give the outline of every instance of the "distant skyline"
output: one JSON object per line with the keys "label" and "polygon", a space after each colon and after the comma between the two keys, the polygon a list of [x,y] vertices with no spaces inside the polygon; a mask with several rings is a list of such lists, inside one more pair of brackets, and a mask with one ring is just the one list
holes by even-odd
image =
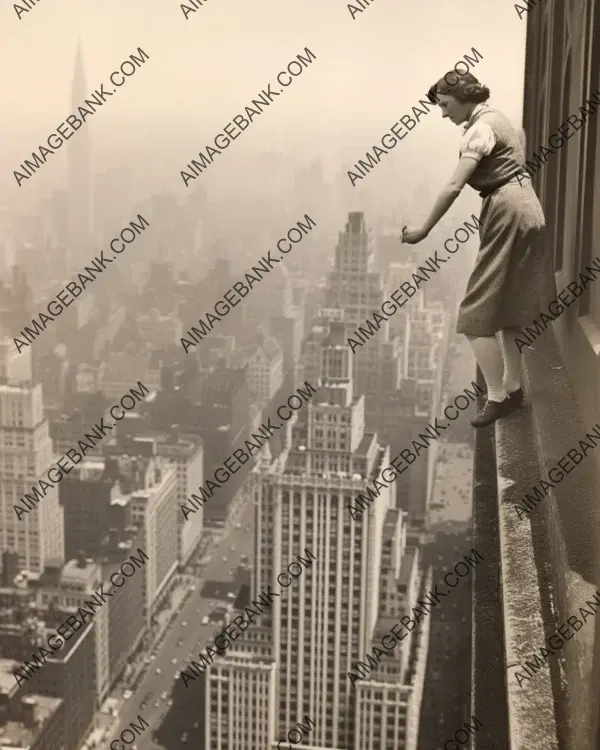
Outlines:
{"label": "distant skyline", "polygon": [[[177,2],[150,4],[145,0],[104,0],[102,4],[84,5],[74,0],[47,1],[34,7],[19,21],[10,3],[0,7],[0,62],[4,107],[11,115],[0,124],[0,199],[25,209],[55,186],[64,186],[66,150],[52,157],[26,185],[19,189],[11,173],[71,113],[70,96],[77,43],[81,38],[87,84],[91,93],[140,45],[151,58],[88,123],[96,168],[130,162],[133,184],[185,193],[178,171],[297,55],[308,46],[318,58],[201,177],[208,190],[231,175],[251,185],[256,175],[238,173],[248,154],[265,149],[287,151],[298,167],[318,157],[327,165],[341,157],[348,168],[380,139],[382,134],[424,96],[428,86],[474,46],[483,57],[475,72],[492,91],[491,102],[520,125],[525,28],[510,3],[493,3],[483,11],[476,0],[405,5],[389,0],[379,0],[352,19],[345,2],[306,0],[282,4],[277,0],[210,0],[186,21]],[[460,131],[433,113],[354,191],[359,201],[360,193],[395,188],[390,183],[418,170],[434,190],[441,186],[455,160]]]}

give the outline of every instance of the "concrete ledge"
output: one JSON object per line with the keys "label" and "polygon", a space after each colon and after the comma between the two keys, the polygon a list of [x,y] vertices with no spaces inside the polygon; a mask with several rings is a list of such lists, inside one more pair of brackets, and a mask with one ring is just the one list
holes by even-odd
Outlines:
{"label": "concrete ledge", "polygon": [[531,488],[539,472],[530,433],[529,413],[526,408],[496,423],[496,450],[499,500],[498,513],[501,558],[502,602],[506,664],[505,668],[508,703],[510,750],[557,750],[559,746],[555,716],[555,709],[550,668],[545,667],[519,686],[516,676],[517,670],[523,674],[521,665],[546,642],[541,589],[535,556],[533,535],[529,519],[519,519],[514,506]]}
{"label": "concrete ledge", "polygon": [[556,655],[549,656],[546,665],[519,686],[514,673],[543,646],[550,635],[593,596],[597,588],[598,552],[594,541],[600,522],[600,484],[595,461],[600,445],[575,466],[570,460],[571,470],[545,497],[527,511],[523,499],[526,494],[533,498],[533,489],[541,479],[548,480],[548,471],[585,437],[593,425],[586,426],[553,333],[550,329],[525,352],[524,384],[527,397],[521,410],[495,425],[498,494],[499,498],[498,518],[502,567],[502,603],[506,657],[506,680],[511,750],[560,747],[569,750],[597,750],[594,738],[598,720],[592,678],[595,617],[573,636]]}

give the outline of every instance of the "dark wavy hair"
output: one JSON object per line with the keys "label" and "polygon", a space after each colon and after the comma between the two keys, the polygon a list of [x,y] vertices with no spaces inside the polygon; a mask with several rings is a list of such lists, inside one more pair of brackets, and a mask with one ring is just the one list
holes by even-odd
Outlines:
{"label": "dark wavy hair", "polygon": [[462,73],[453,70],[448,72],[433,85],[429,89],[427,97],[431,103],[438,104],[438,94],[443,94],[452,96],[462,103],[478,103],[487,101],[490,96],[490,92],[489,88],[479,82],[477,78],[470,72]]}

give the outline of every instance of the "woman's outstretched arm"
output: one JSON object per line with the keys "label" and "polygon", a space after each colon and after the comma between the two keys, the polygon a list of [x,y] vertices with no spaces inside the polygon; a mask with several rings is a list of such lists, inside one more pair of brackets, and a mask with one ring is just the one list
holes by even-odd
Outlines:
{"label": "woman's outstretched arm", "polygon": [[421,228],[406,227],[403,231],[403,240],[411,244],[418,242],[425,238],[447,212],[459,195],[478,164],[479,160],[470,156],[462,156],[450,180],[440,193],[434,204],[430,213]]}
{"label": "woman's outstretched arm", "polygon": [[460,160],[448,184],[443,188],[434,204],[430,213],[423,225],[423,229],[429,234],[439,221],[447,212],[459,195],[478,164],[478,160],[469,156],[463,156]]}

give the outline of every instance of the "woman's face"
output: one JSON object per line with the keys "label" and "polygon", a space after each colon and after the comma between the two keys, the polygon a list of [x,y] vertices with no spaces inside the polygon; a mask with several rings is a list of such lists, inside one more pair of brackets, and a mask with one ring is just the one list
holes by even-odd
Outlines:
{"label": "woman's face", "polygon": [[449,118],[454,124],[458,125],[467,121],[469,117],[473,105],[470,103],[465,103],[461,102],[451,95],[440,93],[438,95],[438,104],[442,113],[442,118]]}

